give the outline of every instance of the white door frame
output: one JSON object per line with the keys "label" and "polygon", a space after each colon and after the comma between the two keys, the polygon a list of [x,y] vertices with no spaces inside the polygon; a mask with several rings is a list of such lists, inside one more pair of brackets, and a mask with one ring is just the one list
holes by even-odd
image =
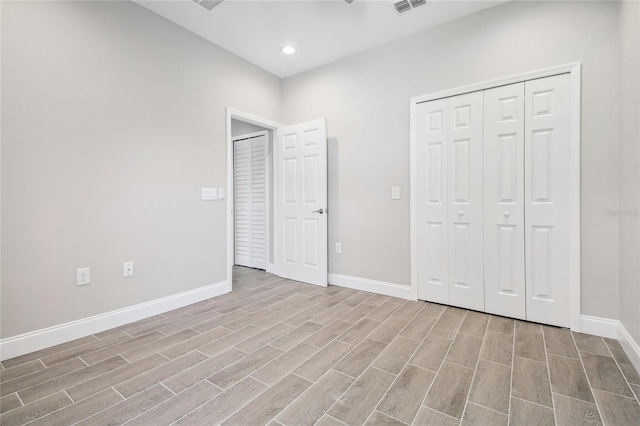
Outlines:
{"label": "white door frame", "polygon": [[[233,213],[235,205],[234,186],[233,153],[234,155],[233,145],[232,126],[231,121],[232,119],[259,126],[274,132],[275,139],[275,131],[282,126],[282,124],[247,113],[228,107],[226,109],[226,136],[227,144],[226,148],[227,162],[227,183],[226,187],[227,193],[227,268],[227,277],[228,291],[232,290],[233,273],[235,242],[234,231],[234,217]],[[270,207],[267,195],[267,210],[266,214],[267,224],[267,234],[269,234]],[[273,160],[272,155],[268,155],[266,162],[268,168],[273,170]],[[268,240],[267,245],[267,264],[269,264],[270,248],[270,243]],[[267,169],[267,190],[270,191],[270,184]]]}
{"label": "white door frame", "polygon": [[417,284],[417,261],[416,257],[417,243],[415,233],[417,226],[417,207],[416,203],[417,165],[416,150],[417,146],[416,129],[416,110],[417,104],[429,101],[531,80],[562,74],[570,74],[571,80],[571,113],[570,162],[569,166],[571,199],[570,204],[570,213],[571,217],[570,230],[571,237],[570,246],[570,265],[571,331],[581,331],[580,281],[580,162],[581,64],[577,62],[509,77],[498,79],[462,87],[411,98],[410,103],[410,200],[411,287],[412,297],[417,300],[418,293]]}

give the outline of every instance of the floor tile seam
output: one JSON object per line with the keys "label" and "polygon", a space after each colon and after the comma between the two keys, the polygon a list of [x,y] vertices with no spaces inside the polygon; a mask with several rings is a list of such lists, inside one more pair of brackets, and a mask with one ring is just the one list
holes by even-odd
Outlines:
{"label": "floor tile seam", "polygon": [[[591,383],[589,376],[587,375],[583,360],[579,350],[578,350],[573,333],[569,332],[570,335],[579,357],[580,366],[589,386],[589,389],[597,409],[599,415],[602,420],[602,411],[600,406],[595,396],[594,389]],[[549,375],[551,369],[549,367]],[[555,412],[555,404],[554,406],[554,414]],[[550,387],[552,386],[550,381]],[[553,397],[552,402],[553,404]]]}
{"label": "floor tile seam", "polygon": [[[547,349],[546,336],[544,333],[544,330],[541,326],[542,332],[542,336],[543,348],[545,356],[547,377],[549,386],[549,391],[551,395],[551,405],[552,411],[554,418],[554,423],[557,424],[556,412],[555,403],[553,396],[554,395],[552,383],[551,378],[551,369],[549,361],[549,356],[550,354]],[[515,358],[514,361],[515,363]]]}
{"label": "floor tile seam", "polygon": [[[378,356],[361,372],[345,390],[340,397],[336,399],[332,405],[326,410],[325,414],[328,414],[331,410],[341,399],[344,395],[348,393],[355,384],[365,373],[369,368],[374,368],[378,370],[388,374],[393,374],[372,366],[373,364],[380,355],[379,353]],[[382,399],[381,396],[376,402],[374,408],[372,412],[376,410],[377,407]],[[367,421],[371,414],[371,413],[368,414]],[[395,377],[394,380],[395,382]],[[385,394],[386,396],[386,391]],[[366,424],[366,419],[365,422]],[[340,422],[343,423],[345,422]]]}
{"label": "floor tile seam", "polygon": [[345,423],[328,414],[328,411],[330,410],[327,410],[323,417],[325,416],[329,417],[335,421],[345,426],[350,426]]}
{"label": "floor tile seam", "polygon": [[236,381],[227,387],[223,387],[216,384],[210,380],[214,375],[219,373],[236,364],[251,354],[241,358],[235,362],[224,368],[211,375],[205,379],[202,379],[208,381],[212,384],[223,389],[225,391],[226,391],[247,378],[250,377],[258,381],[260,381],[250,376],[255,372],[266,365],[285,352],[278,348],[272,347],[283,352],[266,363],[261,365],[257,368],[253,370],[239,380]]}
{"label": "floor tile seam", "polygon": [[[70,389],[73,387],[78,386],[94,379],[111,374],[115,371],[122,369],[131,365],[136,362],[152,356],[154,355],[158,355],[164,358],[168,362],[173,361],[159,352],[155,352],[138,360],[132,361],[134,362],[128,361],[122,354],[118,355],[122,357],[129,362],[112,370],[107,371],[103,373],[92,377],[82,382],[76,384],[68,388],[65,388],[65,391]],[[126,379],[112,385],[113,389],[120,394],[115,388],[115,386],[126,381],[127,381],[163,365],[163,364],[159,364],[147,370],[141,372],[132,376],[127,377]],[[104,389],[96,392],[90,395],[94,395],[103,391]],[[191,352],[200,352],[195,350]]]}
{"label": "floor tile seam", "polygon": [[[58,409],[39,417],[33,419],[28,422],[23,424],[23,426],[29,425],[30,424],[36,421],[39,421],[44,418],[52,415],[66,408],[67,408],[71,407],[77,403],[74,401],[66,391],[67,390],[61,390],[63,391],[58,391],[64,393],[71,402],[71,404],[66,405],[59,408]],[[22,405],[25,407],[28,405],[33,404],[47,397],[55,394],[59,392],[55,392],[51,394],[50,394],[43,398],[41,398],[26,405]]]}
{"label": "floor tile seam", "polygon": [[[554,414],[554,419],[555,417],[555,409],[553,406],[549,406],[532,401],[522,397],[514,396],[512,394],[511,398],[515,399],[538,406],[544,408],[552,410]],[[566,396],[557,393],[551,392],[552,405],[554,405],[553,398],[553,394],[557,395]],[[579,399],[573,398],[571,398],[578,401],[587,402]]]}
{"label": "floor tile seam", "polygon": [[[577,351],[580,352],[592,355],[597,355],[610,358],[614,358],[615,359],[612,354],[608,355],[604,355],[604,354],[586,350],[582,350],[576,347]],[[608,348],[607,349],[608,351]]]}
{"label": "floor tile seam", "polygon": [[[279,411],[276,415],[272,417],[269,421],[276,420],[276,417],[282,413],[298,400],[315,382],[305,378],[295,373],[291,372],[282,377],[273,385],[269,385],[251,376],[255,380],[267,386],[267,388],[259,395],[261,395],[272,389],[275,385],[284,379],[287,375],[291,374],[305,381],[310,383],[308,387],[306,388],[296,397],[288,404]],[[231,415],[227,418],[219,423],[223,423],[226,420],[232,417]],[[246,404],[242,407],[244,407],[248,404]],[[254,398],[252,401],[256,399]]]}
{"label": "floor tile seam", "polygon": [[[25,372],[17,376],[7,379],[5,378],[4,380],[0,381],[0,386],[5,383],[10,381],[15,380],[22,378],[27,375],[40,372],[45,370],[49,367],[44,364],[40,359],[32,360],[34,361],[39,361],[42,366],[42,368],[40,368],[33,370]],[[19,365],[17,366],[11,368],[16,368],[21,366]],[[2,372],[8,371],[8,369],[6,370],[2,370]]]}
{"label": "floor tile seam", "polygon": [[[547,360],[549,355],[562,358],[571,360],[575,361],[579,361],[582,365],[582,361],[581,358],[577,358],[563,355],[557,354],[550,352],[545,351],[547,355]],[[577,352],[579,352],[578,350]]]}
{"label": "floor tile seam", "polygon": [[[634,393],[634,397],[631,397],[613,392],[601,389],[596,388],[592,388],[592,391],[596,391],[609,394],[615,396],[621,397],[627,399],[636,401],[636,398]],[[595,398],[595,393],[594,395],[594,400]]]}
{"label": "floor tile seam", "polygon": [[[430,409],[432,408],[425,405],[427,397],[438,377],[448,355],[449,355],[455,336],[451,339],[450,338],[450,343],[445,354],[440,363],[438,370],[435,374],[434,378],[428,388],[421,402],[420,406],[424,406]],[[465,319],[463,318],[456,330],[456,336]],[[429,332],[424,338],[419,347],[421,346],[430,334]],[[441,411],[433,409],[435,411]],[[443,313],[439,316],[441,317]],[[453,418],[453,416],[448,416]],[[460,418],[456,420],[461,420]],[[440,336],[436,336],[439,337],[443,338]],[[484,344],[484,338],[483,341]],[[468,400],[468,394],[467,397]],[[466,400],[465,403],[466,406]],[[465,316],[466,318],[466,313]],[[464,410],[463,413],[464,415]]]}
{"label": "floor tile seam", "polygon": [[[471,392],[473,388],[475,381],[478,368],[480,360],[480,354],[481,354],[485,344],[485,339],[483,336],[482,340],[480,350],[479,350],[474,369],[473,370],[473,374],[465,400],[465,402],[460,419],[462,422],[462,419],[467,410],[468,404],[473,402],[470,402]],[[461,328],[465,318],[467,317],[469,311],[464,315],[462,323],[461,321],[460,328]],[[455,340],[455,337],[452,341],[452,347]],[[456,334],[456,338],[459,332],[459,328]],[[508,394],[511,395],[511,387]],[[508,405],[507,409],[510,410],[510,405]],[[511,375],[512,371],[513,367],[511,367]],[[488,328],[489,323],[488,321],[487,326]],[[513,363],[513,356],[512,358],[512,365]],[[509,418],[507,412],[507,418]]]}
{"label": "floor tile seam", "polygon": [[[527,356],[523,354],[519,354],[514,351],[513,356],[514,357],[518,356],[516,357],[522,358],[527,360],[536,362],[542,364],[547,365],[546,362],[546,352],[545,355],[545,361],[542,361],[538,359]],[[514,342],[514,346],[515,348],[515,344]]]}
{"label": "floor tile seam", "polygon": [[[19,392],[23,392],[30,389],[40,385],[60,378],[66,376],[76,373],[81,370],[90,366],[87,365],[86,367],[81,367],[77,369],[51,378],[37,383],[22,389],[16,390],[19,398],[23,401],[21,395],[20,397]],[[26,404],[24,406],[34,403],[54,394],[61,391],[65,391],[69,388],[63,388],[63,389],[49,393]]]}
{"label": "floor tile seam", "polygon": [[[612,349],[607,346],[607,349],[610,353],[614,361],[626,383],[631,393],[638,402],[640,405],[640,396],[638,396],[631,385],[633,385],[632,384],[627,377],[627,376],[624,372],[620,366],[620,364],[616,358],[613,354]],[[635,371],[635,366],[631,365],[631,366]],[[640,374],[640,372],[637,373]],[[635,382],[634,385],[636,385]],[[606,341],[605,344],[606,346]]]}
{"label": "floor tile seam", "polygon": [[[287,375],[292,373],[296,369],[306,362],[318,353],[322,348],[318,348],[315,346],[306,344],[316,350],[310,355],[305,358],[300,362],[296,362],[289,372],[288,370],[283,377],[279,378],[276,382],[280,380]],[[278,358],[284,355],[291,350],[300,344],[305,342],[300,342],[289,350],[285,351],[274,358],[270,361],[265,364],[252,372],[251,374],[258,373],[256,372],[267,366]],[[252,376],[256,380],[260,381],[260,380]],[[308,379],[304,380],[312,381]],[[271,384],[267,386],[272,386]],[[314,381],[311,382],[314,383]]]}
{"label": "floor tile seam", "polygon": [[[438,410],[434,408],[429,407],[425,405],[421,405],[421,409],[423,407],[430,410],[434,411],[444,416],[457,422],[460,424],[462,420],[462,418],[459,419],[448,414]],[[423,426],[421,425],[414,424],[417,419],[417,415],[412,424],[412,426]]]}
{"label": "floor tile seam", "polygon": [[[378,412],[400,423],[401,425],[408,426],[413,422],[413,417],[411,422],[407,423],[396,418],[389,414],[383,412],[377,409],[377,408],[380,404],[382,400],[383,399],[381,399],[375,408],[369,414],[365,420],[364,424],[366,424],[369,419],[377,412]],[[417,411],[414,417],[414,419],[417,414]]]}
{"label": "floor tile seam", "polygon": [[[378,409],[383,400],[385,399],[393,387],[400,378],[401,374],[400,374],[408,364],[408,360],[400,370],[400,371],[389,386],[378,403],[367,418],[366,422],[371,416],[375,411],[379,411],[384,414],[404,424],[408,424],[407,423],[400,420],[387,413],[384,412]],[[413,421],[419,410],[421,405],[421,402],[418,406],[418,409],[409,423],[408,422],[409,426]],[[371,367],[387,372],[374,366]],[[432,383],[435,379],[435,374],[432,380]],[[412,355],[409,359],[414,355]]]}
{"label": "floor tile seam", "polygon": [[[468,401],[468,404],[474,405],[490,411],[507,417],[508,418],[509,418],[509,414],[492,408],[486,406],[478,403],[479,402]],[[463,413],[463,418],[464,416],[464,411]],[[466,413],[466,409],[465,407],[465,411]],[[550,407],[545,407],[548,408]]]}
{"label": "floor tile seam", "polygon": [[[201,383],[207,380],[203,379],[195,383],[191,386],[178,393],[176,393],[167,388],[163,385],[166,389],[170,391],[173,395],[141,413],[124,423],[124,425],[129,424],[135,420],[145,415],[149,412],[155,409],[166,402],[178,396]],[[215,395],[205,401],[190,411],[182,415],[177,419],[170,423],[172,425],[176,423],[182,419],[221,394],[226,391],[224,389],[223,392],[219,392]]]}

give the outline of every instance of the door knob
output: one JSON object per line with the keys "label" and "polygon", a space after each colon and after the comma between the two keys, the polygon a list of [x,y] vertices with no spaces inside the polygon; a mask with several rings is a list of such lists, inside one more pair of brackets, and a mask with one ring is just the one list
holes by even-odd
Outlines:
{"label": "door knob", "polygon": [[463,216],[464,214],[464,213],[462,210],[458,212],[459,217],[460,216]]}
{"label": "door knob", "polygon": [[322,214],[324,213],[324,209],[321,208],[315,211],[312,211],[312,213],[317,213]]}
{"label": "door knob", "polygon": [[504,217],[509,217],[510,215],[511,214],[507,211],[506,211],[503,213]]}

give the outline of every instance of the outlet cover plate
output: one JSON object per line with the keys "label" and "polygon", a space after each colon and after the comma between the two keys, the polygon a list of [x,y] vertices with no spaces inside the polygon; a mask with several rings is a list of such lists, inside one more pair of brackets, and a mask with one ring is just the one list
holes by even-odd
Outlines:
{"label": "outlet cover plate", "polygon": [[87,267],[85,268],[81,268],[77,269],[77,285],[80,286],[90,284],[90,269],[91,268]]}
{"label": "outlet cover plate", "polygon": [[125,262],[123,266],[123,277],[129,277],[133,276],[134,272],[134,262]]}

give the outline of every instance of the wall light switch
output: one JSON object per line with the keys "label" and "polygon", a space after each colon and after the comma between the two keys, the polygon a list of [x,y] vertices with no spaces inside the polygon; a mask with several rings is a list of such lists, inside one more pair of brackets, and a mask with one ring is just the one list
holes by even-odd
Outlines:
{"label": "wall light switch", "polygon": [[399,187],[395,186],[397,187],[392,187],[392,196],[391,198],[395,200],[400,199],[400,187]]}
{"label": "wall light switch", "polygon": [[225,199],[225,189],[223,188],[219,188],[218,192],[219,196],[219,199]]}
{"label": "wall light switch", "polygon": [[215,188],[202,188],[202,200],[217,200],[217,189]]}

